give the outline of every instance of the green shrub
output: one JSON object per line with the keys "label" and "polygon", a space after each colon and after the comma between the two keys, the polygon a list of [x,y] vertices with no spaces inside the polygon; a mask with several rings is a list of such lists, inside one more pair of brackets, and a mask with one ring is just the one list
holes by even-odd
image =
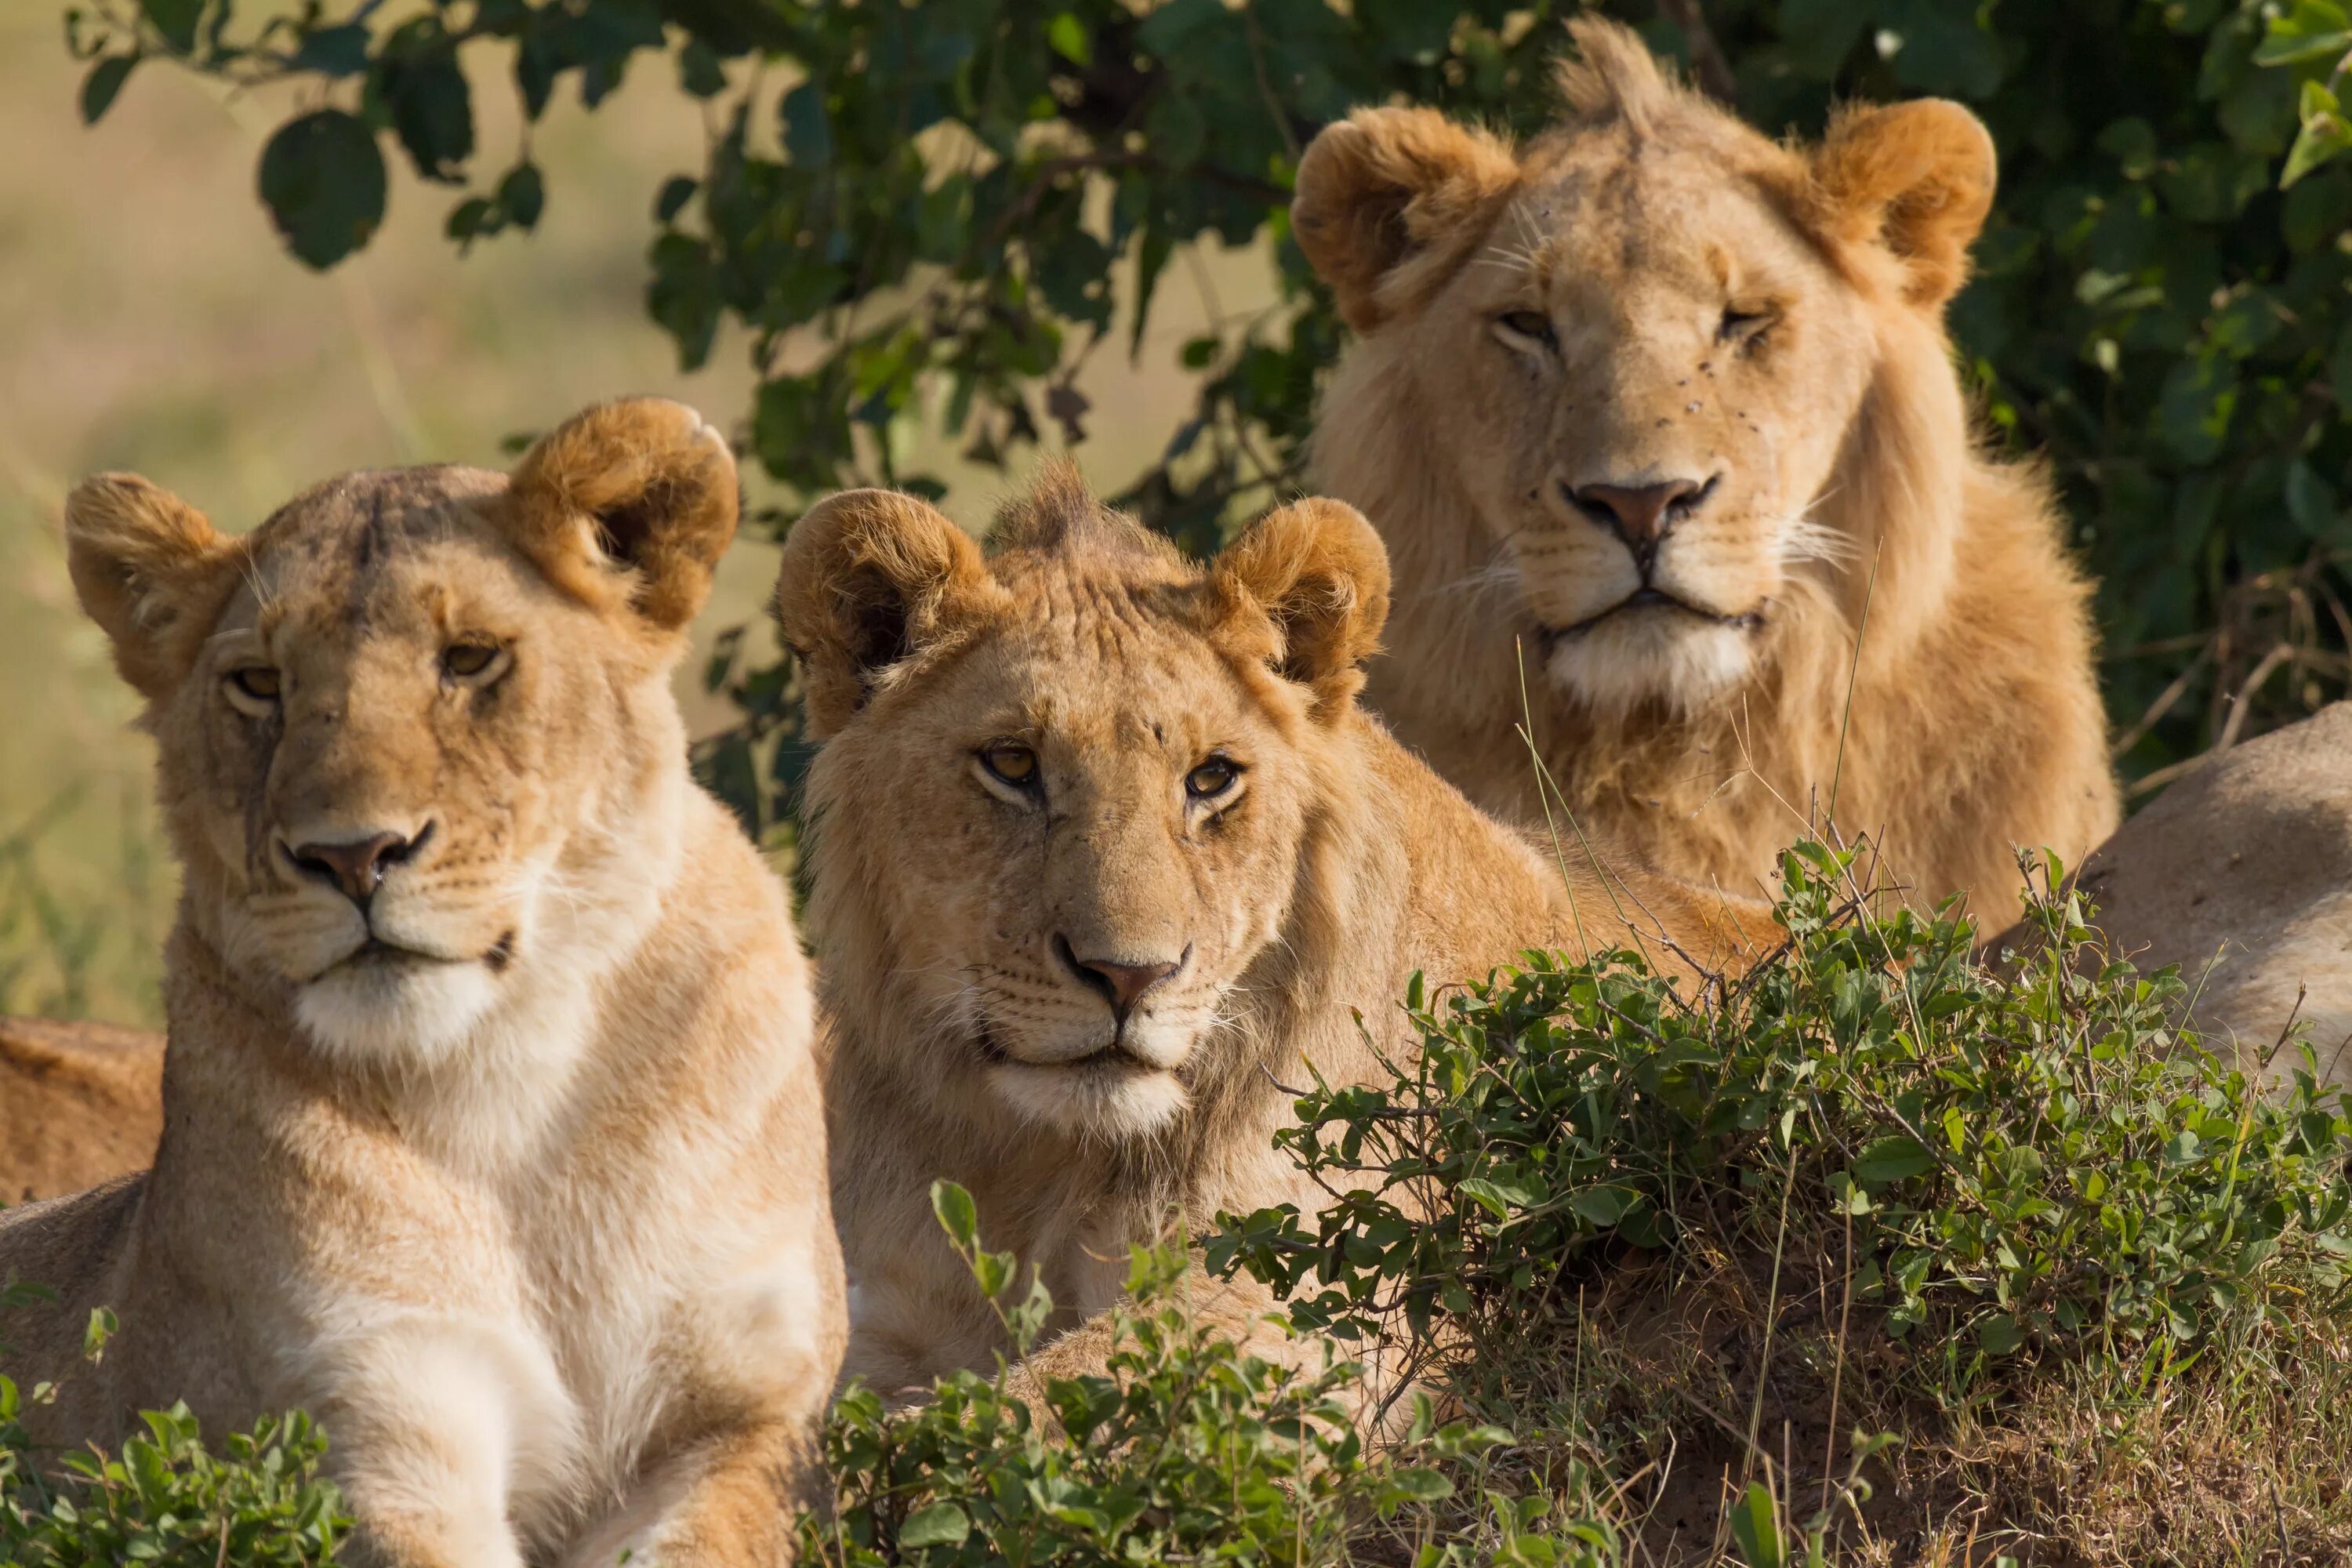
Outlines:
{"label": "green shrub", "polygon": [[[1477,1528],[1439,1540],[1430,1509],[1478,1474],[1480,1456],[1510,1439],[1497,1428],[1436,1423],[1423,1396],[1403,1436],[1374,1454],[1350,1421],[1360,1367],[1335,1360],[1311,1373],[1267,1363],[1195,1324],[1185,1310],[1181,1253],[1136,1247],[1106,1375],[1053,1380],[1043,1393],[1064,1432],[1049,1436],[1024,1404],[1008,1394],[1003,1364],[993,1378],[964,1371],[940,1381],[927,1404],[891,1414],[871,1390],[855,1387],[835,1405],[824,1451],[838,1493],[835,1515],[803,1524],[809,1559],[852,1568],[887,1563],[1019,1565],[1023,1568],[1200,1562],[1307,1566],[1354,1562],[1367,1534],[1402,1545],[1399,1560],[1424,1568],[1486,1563],[1537,1568],[1614,1568],[1619,1543],[1608,1524],[1582,1519],[1546,1528],[1544,1500],[1488,1496]],[[950,1183],[933,1191],[942,1224],[992,1301],[1014,1282],[1015,1259],[981,1247],[971,1198]],[[1002,1313],[1017,1347],[1032,1343],[1052,1304],[1035,1280],[1025,1300]]]}
{"label": "green shrub", "polygon": [[218,1455],[208,1449],[185,1405],[142,1415],[145,1435],[126,1439],[119,1455],[66,1453],[46,1474],[17,1420],[19,1393],[8,1379],[0,1376],[0,1568],[89,1568],[133,1563],[163,1568],[313,1568],[333,1561],[350,1523],[336,1489],[319,1475],[326,1441],[304,1415],[263,1418],[247,1433],[233,1434]]}
{"label": "green shrub", "polygon": [[1786,1225],[1852,1224],[1856,1289],[1897,1336],[1925,1327],[1995,1359],[2033,1343],[2148,1352],[2174,1363],[2291,1303],[2343,1299],[2352,1251],[2352,1194],[2342,1176],[2352,1130],[2338,1097],[2315,1086],[2307,1058],[2275,1100],[2173,1026],[2181,983],[2100,961],[2074,897],[2036,904],[2034,952],[2011,978],[1972,962],[1973,924],[1898,910],[1882,916],[1847,891],[1853,855],[1807,844],[1785,857],[1787,946],[1711,1008],[1696,1008],[1629,952],[1578,965],[1544,953],[1434,1003],[1416,983],[1408,1002],[1423,1038],[1421,1058],[1389,1084],[1306,1092],[1280,1141],[1335,1196],[1319,1216],[1286,1207],[1233,1218],[1209,1253],[1292,1294],[1297,1326],[1369,1337],[1392,1311],[1425,1335],[1440,1309],[1458,1320],[1514,1319],[1603,1238],[1656,1250],[1696,1232],[1748,1237],[1772,1251]]}

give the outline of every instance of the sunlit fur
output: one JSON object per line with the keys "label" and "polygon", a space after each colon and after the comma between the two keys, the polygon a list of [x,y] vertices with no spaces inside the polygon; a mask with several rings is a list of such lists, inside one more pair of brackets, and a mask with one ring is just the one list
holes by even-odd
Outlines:
{"label": "sunlit fur", "polygon": [[[1271,1135],[1290,1111],[1279,1081],[1366,1081],[1412,1047],[1399,1003],[1415,970],[1433,983],[1483,973],[1528,943],[1578,946],[1577,907],[1596,941],[1625,939],[1602,881],[1580,859],[1566,892],[1557,865],[1473,808],[1356,707],[1360,664],[1374,650],[1388,599],[1386,563],[1371,529],[1349,507],[1307,500],[1268,517],[1210,563],[1194,564],[1055,472],[999,521],[989,553],[919,500],[871,490],[834,499],[795,524],[782,563],[778,606],[824,746],[811,771],[813,926],[823,964],[836,1205],[854,1285],[851,1373],[890,1394],[959,1366],[988,1367],[1002,1333],[929,1216],[931,1182],[947,1176],[974,1193],[983,1239],[1041,1271],[1071,1331],[1015,1378],[1027,1395],[1050,1373],[1103,1370],[1103,1311],[1118,1297],[1129,1245],[1210,1224],[1216,1211],[1314,1199]],[[1723,954],[1769,920],[1623,864],[1618,893],[1668,967],[1651,914],[1692,954]],[[1108,1000],[1071,971],[1062,952],[1175,960],[1182,967],[1141,999],[1122,1032]],[[1265,1349],[1289,1355],[1256,1318],[1271,1302],[1245,1285],[1196,1279],[1193,1310]],[[1186,775],[1214,755],[1240,769],[1234,786],[1204,803],[1187,796]],[[1028,785],[992,776],[983,756],[1008,741],[1035,756]]]}
{"label": "sunlit fur", "polygon": [[[726,811],[693,784],[668,679],[738,516],[737,476],[725,443],[688,408],[644,399],[592,408],[537,444],[511,476],[453,468],[352,474],[310,491],[239,539],[142,479],[104,476],[73,492],[66,522],[76,587],[142,695],[184,894],[167,954],[164,1133],[151,1173],[0,1217],[0,1274],[56,1286],[59,1303],[10,1319],[11,1373],[63,1380],[63,1398],[26,1411],[42,1442],[114,1444],[138,1411],[184,1398],[213,1434],[296,1405],[320,1417],[369,1561],[395,1564],[772,1564],[791,1555],[793,1508],[814,1494],[814,1438],[845,1340],[845,1300],[828,1209],[809,976],[779,887]],[[363,904],[304,856],[382,831],[411,844]],[[101,1302],[122,1324],[100,1367],[79,1364],[82,1325]],[[450,659],[467,646],[497,648],[469,677]],[[277,689],[258,698],[232,678],[259,668]]]}
{"label": "sunlit fur", "polygon": [[[1525,719],[1579,818],[1619,831],[1664,868],[1747,890],[1769,883],[1778,850],[1816,819],[1881,836],[1891,870],[1926,899],[1969,888],[2009,908],[2016,842],[2081,855],[2116,820],[2083,578],[2065,556],[2047,479],[1978,449],[1941,321],[1994,186],[1991,142],[1967,110],[1938,100],[1843,111],[1819,146],[1774,143],[1663,74],[1632,32],[1591,17],[1571,25],[1579,58],[1563,68],[1560,123],[1523,148],[1428,110],[1364,110],[1320,135],[1301,164],[1293,226],[1359,337],[1324,394],[1311,464],[1321,485],[1365,510],[1388,542],[1398,574],[1391,657],[1375,668],[1370,697],[1404,738],[1484,805],[1525,821],[1540,820],[1537,778],[1517,729]],[[1646,585],[1625,538],[1579,491],[1679,481],[1707,487],[1660,537]]]}

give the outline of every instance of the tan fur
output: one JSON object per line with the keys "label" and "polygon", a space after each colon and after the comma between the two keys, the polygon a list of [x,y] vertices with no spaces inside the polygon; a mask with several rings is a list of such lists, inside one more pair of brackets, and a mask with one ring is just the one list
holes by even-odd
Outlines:
{"label": "tan fur", "polygon": [[[1064,471],[1000,521],[990,554],[919,500],[875,490],[835,497],[802,520],[788,540],[778,596],[784,636],[801,653],[824,746],[811,772],[813,926],[823,963],[835,1205],[853,1279],[850,1373],[891,1394],[961,1366],[986,1367],[1003,1345],[998,1327],[930,1216],[929,1184],[946,1176],[974,1194],[983,1238],[1043,1273],[1067,1331],[1021,1374],[1027,1394],[1048,1374],[1099,1368],[1129,1246],[1238,1210],[1312,1196],[1271,1139],[1291,1102],[1268,1079],[1364,1081],[1412,1046],[1399,1003],[1416,969],[1436,984],[1480,975],[1528,945],[1620,943],[1641,939],[1669,967],[1652,917],[1701,960],[1770,931],[1769,916],[1633,870],[1610,886],[1570,848],[1571,879],[1448,787],[1357,707],[1358,664],[1377,646],[1389,585],[1378,537],[1350,507],[1307,500],[1269,516],[1205,566],[1097,505]],[[1192,1304],[1202,1318],[1271,1349],[1262,1291],[1195,1278]],[[1122,1024],[1075,961],[1177,963]],[[1035,790],[990,775],[982,756],[1003,742],[1032,749]],[[1186,781],[1212,756],[1242,769],[1234,789],[1195,801]]]}
{"label": "tan fur", "polygon": [[[2013,911],[2014,843],[2080,857],[2116,822],[2084,581],[2065,555],[2047,478],[1978,449],[1941,321],[1995,187],[1992,143],[1967,110],[1940,100],[1847,110],[1818,147],[1773,143],[1664,76],[1633,33],[1589,17],[1571,25],[1581,57],[1562,68],[1563,122],[1520,151],[1417,109],[1363,110],[1318,136],[1302,161],[1292,218],[1299,242],[1360,334],[1326,393],[1311,456],[1319,482],[1373,518],[1398,569],[1391,657],[1374,668],[1370,697],[1405,740],[1489,810],[1538,821],[1537,779],[1514,729],[1526,712],[1569,802],[1667,869],[1748,892],[1771,884],[1777,851],[1834,806],[1842,831],[1882,834],[1889,868],[1925,900],[1971,889],[1994,917]],[[1590,486],[1713,485],[1672,515],[1645,578],[1624,527]],[[1670,602],[1624,603],[1646,585]]]}
{"label": "tan fur", "polygon": [[[536,1563],[771,1564],[791,1555],[793,1503],[813,1491],[813,1440],[845,1337],[839,1255],[829,1221],[808,973],[778,887],[727,814],[692,784],[667,674],[737,517],[736,472],[722,438],[677,404],[645,399],[594,407],[548,437],[507,477],[458,468],[353,474],[302,495],[249,536],[232,540],[142,480],[93,479],[68,501],[70,568],[149,705],[163,811],[185,887],[167,959],[166,1129],[152,1173],[0,1217],[0,1273],[56,1287],[61,1300],[7,1324],[12,1374],[64,1380],[62,1400],[26,1412],[42,1441],[112,1443],[137,1409],[185,1398],[211,1432],[296,1405],[323,1421],[371,1562],[481,1567]],[[366,900],[339,889],[317,853],[383,828],[411,841]],[[81,1329],[94,1305],[115,1308],[122,1328],[99,1367],[78,1364]],[[232,675],[274,668],[278,697],[259,702]],[[499,651],[472,676],[446,661],[478,645]]]}
{"label": "tan fur", "polygon": [[0,1205],[68,1194],[145,1168],[152,1162],[162,1125],[161,1084],[163,1045],[162,1036],[105,1024],[54,1022],[29,1018],[0,1018]]}

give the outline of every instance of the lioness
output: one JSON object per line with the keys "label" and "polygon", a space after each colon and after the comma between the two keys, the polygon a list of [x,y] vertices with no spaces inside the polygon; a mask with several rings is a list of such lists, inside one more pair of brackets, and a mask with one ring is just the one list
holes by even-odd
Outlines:
{"label": "lioness", "polygon": [[1889,868],[1925,903],[1968,889],[1996,928],[2015,910],[2014,844],[2086,853],[2118,820],[2083,580],[2062,549],[2051,486],[2040,468],[1996,460],[1976,447],[1942,320],[1995,188],[1992,142],[1966,109],[1936,100],[1843,111],[1816,148],[1773,142],[1664,75],[1633,32],[1591,17],[1570,25],[1581,58],[1562,67],[1565,121],[1522,150],[1426,109],[1367,109],[1320,133],[1298,169],[1293,231],[1358,337],[1323,396],[1311,458],[1319,482],[1377,521],[1398,571],[1393,655],[1373,672],[1370,700],[1433,764],[1489,810],[1533,822],[1539,802],[1518,736],[1524,689],[1546,761],[1581,820],[1612,828],[1668,870],[1748,891],[1771,879],[1777,852],[1817,816],[1881,836]]}
{"label": "lioness", "polygon": [[[686,407],[646,399],[591,408],[538,443],[510,476],[454,467],[352,474],[301,495],[246,538],[223,538],[189,505],[127,475],[88,480],[68,500],[69,569],[159,739],[160,794],[185,889],[167,957],[166,1129],[152,1173],[0,1217],[0,1273],[56,1287],[59,1303],[5,1323],[13,1374],[64,1380],[59,1403],[26,1411],[42,1441],[111,1440],[131,1411],[184,1397],[211,1428],[294,1405],[320,1417],[372,1560],[398,1564],[772,1563],[791,1554],[793,1514],[846,1332],[839,1257],[829,1219],[808,976],[779,887],[725,811],[689,781],[682,722],[665,680],[738,518],[738,479],[725,442]],[[83,1326],[95,1305],[115,1308],[122,1326],[97,1368],[79,1363]]]}
{"label": "lioness", "polygon": [[160,1133],[163,1041],[146,1032],[101,1024],[0,1017],[0,1207],[35,1197],[56,1196],[145,1168],[152,1163]]}
{"label": "lioness", "polygon": [[[1368,1081],[1414,1044],[1399,1004],[1413,971],[1437,984],[1484,973],[1525,946],[1646,943],[1664,963],[1680,962],[1656,933],[1703,963],[1769,929],[1769,916],[1640,872],[1609,885],[1571,847],[1569,875],[1467,803],[1360,709],[1355,699],[1389,604],[1388,566],[1377,535],[1349,506],[1308,500],[1270,515],[1204,567],[1097,502],[1059,470],[998,521],[990,553],[920,500],[875,489],[835,497],[798,522],[785,544],[777,607],[823,747],[810,772],[813,926],[821,957],[835,1206],[853,1283],[849,1373],[892,1393],[961,1366],[985,1367],[1003,1343],[998,1322],[930,1218],[930,1183],[950,1177],[975,1195],[983,1237],[1041,1271],[1068,1331],[1021,1369],[1018,1387],[1034,1401],[1045,1378],[1103,1365],[1108,1324],[1079,1326],[1118,1299],[1129,1243],[1313,1193],[1271,1140],[1292,1103],[1275,1080]],[[1265,1294],[1244,1282],[1199,1282],[1193,1302],[1205,1321],[1271,1352]]]}

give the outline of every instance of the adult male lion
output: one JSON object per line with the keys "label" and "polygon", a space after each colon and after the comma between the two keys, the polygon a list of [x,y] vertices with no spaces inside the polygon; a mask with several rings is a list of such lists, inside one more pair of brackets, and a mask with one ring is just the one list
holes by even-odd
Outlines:
{"label": "adult male lion", "polygon": [[[1567,872],[1475,809],[1359,709],[1355,698],[1389,602],[1386,558],[1367,522],[1344,504],[1308,500],[1267,517],[1205,567],[1095,502],[1066,471],[1000,520],[991,554],[920,500],[871,489],[833,498],[795,525],[781,568],[778,615],[805,673],[809,715],[824,745],[810,773],[814,925],[827,1023],[835,1202],[852,1281],[852,1344],[845,1369],[889,1392],[989,1360],[1003,1344],[997,1321],[930,1219],[929,1187],[947,1176],[973,1193],[984,1237],[1041,1272],[1070,1329],[1117,1300],[1129,1246],[1234,1211],[1314,1196],[1271,1138],[1291,1110],[1275,1078],[1367,1081],[1414,1045],[1398,1003],[1416,969],[1434,984],[1482,974],[1525,946],[1646,943],[1666,963],[1654,921],[1702,962],[1770,927],[1769,916],[1635,870],[1610,886],[1571,847]],[[1244,1283],[1202,1282],[1192,1300],[1204,1320],[1268,1348],[1265,1295]],[[1043,1377],[1102,1366],[1108,1330],[1099,1320],[1055,1342],[1020,1374],[1033,1398]]]}
{"label": "adult male lion", "polygon": [[2053,847],[2071,861],[2103,838],[2117,820],[2082,579],[2063,552],[2047,479],[1978,450],[1941,321],[1995,186],[1991,141],[1967,110],[1937,100],[1843,111],[1818,147],[1776,144],[1664,76],[1635,36],[1587,18],[1570,26],[1582,58],[1561,68],[1567,118],[1523,150],[1424,109],[1367,109],[1320,134],[1299,167],[1293,230],[1359,337],[1324,395],[1312,463],[1322,485],[1362,508],[1383,532],[1398,571],[1391,657],[1374,672],[1370,698],[1405,739],[1483,805],[1523,820],[1540,819],[1536,772],[1516,731],[1526,700],[1547,765],[1580,819],[1619,831],[1668,870],[1753,890],[1811,817],[1880,835],[1889,866],[1924,901],[1968,889],[1988,914],[2012,910],[2013,844]]}
{"label": "adult male lion", "polygon": [[[224,538],[187,504],[127,475],[88,480],[68,500],[69,568],[159,740],[160,795],[185,889],[168,951],[164,1133],[152,1172],[0,1217],[0,1274],[51,1285],[60,1301],[7,1322],[11,1373],[64,1382],[61,1400],[24,1413],[42,1441],[110,1441],[133,1410],[185,1398],[211,1429],[295,1404],[319,1415],[373,1562],[489,1568],[531,1562],[770,1564],[791,1555],[793,1516],[845,1333],[839,1259],[829,1220],[807,972],[778,887],[726,813],[692,784],[667,677],[738,516],[738,480],[725,443],[686,407],[641,399],[592,408],[545,437],[509,477],[454,467],[352,474],[305,493],[246,538]],[[101,1365],[79,1363],[82,1327],[99,1304],[121,1315]]]}

